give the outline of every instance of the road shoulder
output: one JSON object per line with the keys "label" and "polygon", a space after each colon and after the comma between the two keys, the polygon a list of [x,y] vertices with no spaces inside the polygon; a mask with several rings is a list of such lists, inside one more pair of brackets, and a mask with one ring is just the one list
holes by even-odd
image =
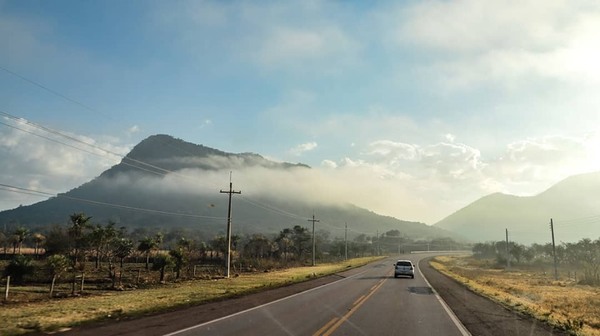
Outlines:
{"label": "road shoulder", "polygon": [[463,285],[434,269],[429,265],[430,258],[425,258],[419,264],[420,270],[434,288],[472,335],[520,335],[535,336],[558,335],[570,335],[564,331],[555,329],[548,325],[531,317],[517,313],[471,291]]}

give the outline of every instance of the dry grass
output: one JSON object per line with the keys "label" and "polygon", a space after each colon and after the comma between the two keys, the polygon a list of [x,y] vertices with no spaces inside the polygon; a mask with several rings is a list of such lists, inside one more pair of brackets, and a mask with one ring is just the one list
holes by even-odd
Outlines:
{"label": "dry grass", "polygon": [[510,271],[487,268],[485,264],[471,257],[456,257],[444,256],[435,258],[430,264],[435,268],[464,284],[474,291],[492,299],[510,308],[524,313],[568,331],[576,335],[600,336],[600,288],[578,285],[575,281],[568,279],[554,281],[551,275],[533,271],[514,268]]}
{"label": "dry grass", "polygon": [[[119,292],[115,291],[104,291],[95,295],[20,304],[11,304],[3,306],[0,310],[0,335],[17,335],[33,331],[51,331],[86,322],[109,319],[118,319],[124,316],[136,316],[152,312],[163,311],[179,307],[198,304],[214,300],[242,295],[339,272],[353,267],[357,267],[378,259],[378,257],[352,259],[346,262],[331,264],[324,264],[313,267],[300,267],[266,273],[257,273],[243,274],[236,278],[215,280],[197,280],[163,285],[157,288]],[[48,290],[42,287],[37,290]]]}

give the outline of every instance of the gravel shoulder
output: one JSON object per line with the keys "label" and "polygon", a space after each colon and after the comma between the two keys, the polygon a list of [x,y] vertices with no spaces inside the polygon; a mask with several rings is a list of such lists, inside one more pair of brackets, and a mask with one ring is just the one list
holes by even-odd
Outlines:
{"label": "gravel shoulder", "polygon": [[548,325],[529,316],[517,313],[471,291],[463,285],[434,269],[429,264],[430,257],[419,262],[420,270],[430,283],[472,335],[488,335],[492,336],[501,335],[519,335],[536,336],[559,335],[570,335],[564,331],[555,329]]}

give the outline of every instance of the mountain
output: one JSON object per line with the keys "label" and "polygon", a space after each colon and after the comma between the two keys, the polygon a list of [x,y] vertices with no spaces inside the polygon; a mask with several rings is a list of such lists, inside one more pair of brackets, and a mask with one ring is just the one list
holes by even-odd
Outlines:
{"label": "mountain", "polygon": [[396,229],[409,238],[428,238],[457,237],[447,231],[420,223],[403,221],[390,217],[382,216],[356,206],[347,204],[329,204],[310,202],[306,196],[274,194],[263,190],[291,179],[297,182],[310,167],[303,164],[275,162],[253,153],[234,154],[180,140],[167,135],[153,135],[139,143],[116,165],[105,171],[98,177],[74,189],[47,200],[31,205],[0,212],[0,223],[12,226],[42,227],[52,224],[66,224],[70,214],[82,212],[91,217],[93,222],[102,224],[111,221],[131,229],[141,227],[166,231],[175,228],[185,228],[198,230],[209,236],[225,232],[228,203],[227,195],[219,191],[227,188],[226,179],[231,171],[235,171],[236,180],[243,178],[256,189],[264,191],[245,190],[241,195],[233,194],[233,234],[260,233],[274,233],[296,225],[309,226],[308,218],[315,212],[320,220],[316,228],[330,231],[333,236],[344,236],[344,223],[349,223],[349,238],[364,233],[373,237],[378,229],[380,233]]}
{"label": "mountain", "polygon": [[564,179],[547,190],[537,195],[529,197],[521,197],[497,193],[486,196],[472,203],[438,222],[434,226],[452,231],[474,241],[497,241],[505,239],[505,229],[509,231],[510,240],[525,243],[535,242],[540,243],[551,242],[550,219],[554,221],[555,237],[556,242],[573,242],[585,238],[600,239],[600,183],[600,172],[584,174],[577,175]]}

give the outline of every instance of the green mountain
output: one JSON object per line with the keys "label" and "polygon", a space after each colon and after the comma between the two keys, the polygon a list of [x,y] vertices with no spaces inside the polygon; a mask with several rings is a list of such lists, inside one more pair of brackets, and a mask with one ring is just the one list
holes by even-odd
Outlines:
{"label": "green mountain", "polygon": [[521,197],[497,193],[486,196],[472,203],[433,225],[454,232],[474,241],[496,241],[505,239],[505,229],[509,230],[509,239],[515,241],[523,243],[545,243],[551,241],[550,221],[552,217],[555,230],[555,241],[560,242],[571,242],[586,238],[596,239],[600,237],[600,199],[597,195],[600,191],[600,172],[594,172],[570,177],[556,184],[547,190],[537,195],[529,197]]}
{"label": "green mountain", "polygon": [[[251,172],[254,185],[266,186],[282,182],[271,177],[277,174],[278,178],[298,178],[293,174],[311,169],[308,165],[275,162],[253,153],[233,154],[194,144],[166,135],[154,135],[142,141],[118,164],[112,167],[93,180],[56,197],[31,205],[0,212],[0,223],[12,226],[42,227],[54,224],[65,224],[72,213],[84,212],[96,223],[105,223],[110,220],[131,229],[140,227],[165,230],[172,228],[195,229],[210,235],[225,232],[228,203],[228,195],[221,193],[221,189],[228,189],[227,180],[229,172]],[[283,229],[297,225],[308,227],[312,225],[308,220],[314,212],[320,221],[316,229],[329,231],[334,238],[344,236],[344,224],[348,223],[350,238],[363,233],[371,236],[391,230],[399,230],[404,236],[412,238],[426,238],[457,237],[447,231],[420,223],[404,221],[380,215],[350,204],[316,204],[298,197],[292,198],[276,194],[245,192],[240,195],[233,195],[233,234],[258,233],[277,233]]]}

